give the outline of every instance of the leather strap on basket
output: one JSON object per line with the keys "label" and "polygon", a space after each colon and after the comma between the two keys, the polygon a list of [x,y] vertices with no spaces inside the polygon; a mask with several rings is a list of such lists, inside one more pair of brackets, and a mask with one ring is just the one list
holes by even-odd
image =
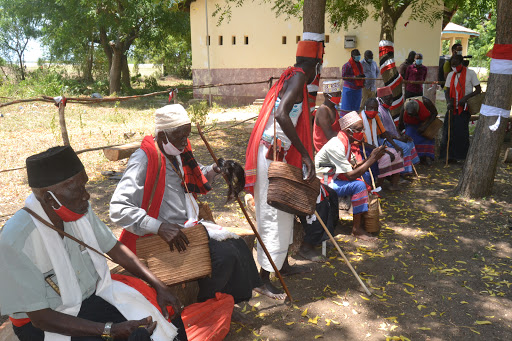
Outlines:
{"label": "leather strap on basket", "polygon": [[52,224],[43,219],[43,218],[27,207],[23,207],[23,209],[39,221],[59,234],[70,239],[83,246],[111,261],[114,262],[110,257],[90,246],[84,242],[69,234],[64,231],[57,228]]}

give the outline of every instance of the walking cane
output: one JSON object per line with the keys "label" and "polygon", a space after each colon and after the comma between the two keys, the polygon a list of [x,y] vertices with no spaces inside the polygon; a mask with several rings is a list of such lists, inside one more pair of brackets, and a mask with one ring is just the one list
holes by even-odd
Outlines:
{"label": "walking cane", "polygon": [[354,275],[369,297],[370,295],[371,297],[371,293],[369,290],[365,285],[355,270],[352,266],[347,258],[332,235],[327,228],[325,224],[315,209],[315,214],[320,223],[334,245],[347,264],[351,271]]}
{"label": "walking cane", "polygon": [[[286,294],[291,303],[293,300],[291,295],[286,285],[282,276],[276,266],[270,255],[259,234],[256,228],[252,222],[243,204],[237,195],[236,199],[239,205],[254,233],[258,241],[266,256],[270,262],[273,268],[275,273],[278,277],[281,284]],[[199,124],[200,123],[196,123],[197,128],[198,132],[214,161],[217,165],[218,160],[213,151],[211,147],[205,137]],[[226,182],[229,183],[227,177],[223,173],[223,176]]]}
{"label": "walking cane", "polygon": [[415,164],[411,164],[417,179],[418,179],[419,182],[420,180],[420,179],[417,171],[414,165]]}
{"label": "walking cane", "polygon": [[446,152],[446,156],[445,167],[447,167],[448,166],[449,154],[450,139],[451,123],[451,112],[452,111],[448,110],[448,124],[447,141]]}

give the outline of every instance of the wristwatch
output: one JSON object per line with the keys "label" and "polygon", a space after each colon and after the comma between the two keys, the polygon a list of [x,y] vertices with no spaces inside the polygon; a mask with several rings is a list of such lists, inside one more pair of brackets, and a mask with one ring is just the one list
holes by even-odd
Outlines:
{"label": "wristwatch", "polygon": [[105,324],[103,332],[101,336],[103,340],[108,341],[112,341],[114,340],[111,334],[111,330],[113,323],[114,322],[107,322]]}

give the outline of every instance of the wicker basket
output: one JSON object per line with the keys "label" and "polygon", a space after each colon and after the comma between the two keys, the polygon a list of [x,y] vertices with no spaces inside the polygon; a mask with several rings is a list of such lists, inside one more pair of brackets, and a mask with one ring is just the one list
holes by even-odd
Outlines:
{"label": "wicker basket", "polygon": [[479,113],[482,105],[485,99],[486,92],[482,92],[481,93],[474,96],[468,99],[467,103],[468,105],[468,110],[471,115],[475,115]]}
{"label": "wicker basket", "polygon": [[269,185],[267,197],[267,203],[271,206],[287,213],[299,215],[312,215],[315,211],[317,198],[320,191],[320,181],[316,177],[310,182],[304,181],[301,169],[283,162],[273,161],[270,165],[268,171]]}
{"label": "wicker basket", "polygon": [[431,123],[425,130],[422,134],[423,137],[430,139],[434,139],[437,135],[439,130],[443,125],[443,120],[442,122],[439,118],[435,118]]}
{"label": "wicker basket", "polygon": [[211,263],[210,252],[208,242],[208,235],[206,230],[203,225],[198,225],[182,230],[190,241],[185,252],[170,251],[169,246],[162,238],[157,235],[153,235],[148,237],[139,238],[136,243],[137,252],[137,256],[147,263],[150,270],[167,285],[171,285],[185,282],[205,277],[211,274]]}
{"label": "wicker basket", "polygon": [[367,232],[372,233],[376,233],[380,232],[380,205],[378,196],[374,194],[368,193],[368,212],[365,218],[364,227]]}

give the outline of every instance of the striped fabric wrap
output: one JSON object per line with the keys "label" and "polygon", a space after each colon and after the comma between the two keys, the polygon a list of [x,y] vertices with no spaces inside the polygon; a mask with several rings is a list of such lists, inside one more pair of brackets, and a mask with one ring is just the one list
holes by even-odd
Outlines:
{"label": "striped fabric wrap", "polygon": [[391,86],[393,93],[393,103],[389,109],[393,110],[403,105],[404,98],[403,96],[401,84],[402,84],[402,77],[396,69],[396,66],[394,58],[394,45],[392,41],[386,40],[381,40],[379,43],[379,52],[380,72],[384,79],[384,74],[389,77],[389,80],[385,81],[385,86]]}

